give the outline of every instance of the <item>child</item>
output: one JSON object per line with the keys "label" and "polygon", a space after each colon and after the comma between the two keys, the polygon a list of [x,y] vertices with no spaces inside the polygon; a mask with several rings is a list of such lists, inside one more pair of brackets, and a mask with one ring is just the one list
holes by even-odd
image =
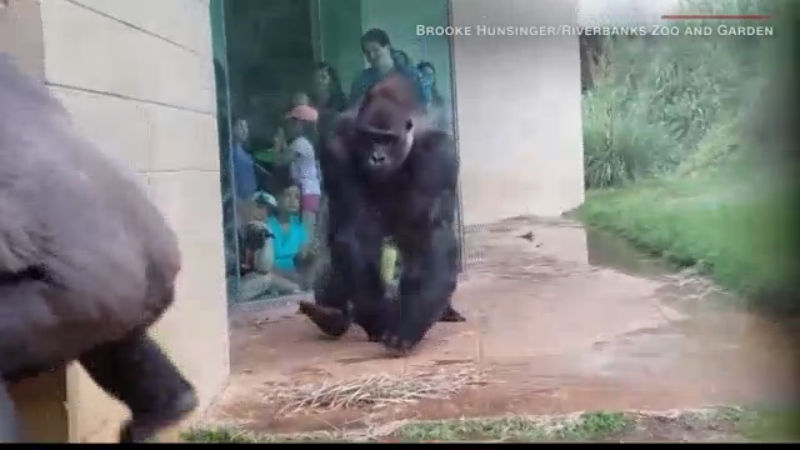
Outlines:
{"label": "child", "polygon": [[311,104],[309,95],[306,92],[300,91],[295,93],[293,97],[292,103],[293,107],[296,106],[310,106]]}
{"label": "child", "polygon": [[280,295],[300,293],[301,289],[299,285],[290,279],[276,272],[277,266],[275,259],[275,236],[268,224],[269,217],[273,215],[278,209],[278,204],[274,197],[264,191],[258,191],[253,196],[250,202],[250,220],[244,227],[240,242],[243,259],[241,267],[243,271],[239,289],[239,297],[241,301],[249,301],[272,293]]}
{"label": "child", "polygon": [[301,223],[298,213],[300,209],[300,189],[294,185],[290,185],[284,189],[279,197],[277,213],[268,218],[267,225],[274,237],[274,267],[276,273],[299,284],[302,288],[306,289],[310,287],[313,280],[311,277],[315,258],[311,251],[311,242],[303,223]]}
{"label": "child", "polygon": [[300,204],[302,213],[301,217],[309,235],[313,237],[321,192],[321,184],[318,165],[315,155],[315,151],[308,135],[312,133],[311,129],[319,116],[314,108],[304,105],[297,105],[286,116],[286,136],[289,142],[278,143],[281,154],[280,160],[289,163],[291,179],[300,186],[301,192]]}

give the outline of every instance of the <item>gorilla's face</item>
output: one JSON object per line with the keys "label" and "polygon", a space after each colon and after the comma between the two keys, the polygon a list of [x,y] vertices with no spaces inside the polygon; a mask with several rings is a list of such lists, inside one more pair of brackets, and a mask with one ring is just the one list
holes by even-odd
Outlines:
{"label": "gorilla's face", "polygon": [[398,171],[405,160],[410,150],[410,137],[404,134],[400,135],[392,133],[361,132],[359,135],[359,153],[358,157],[361,166],[368,175],[375,178],[385,178]]}
{"label": "gorilla's face", "polygon": [[413,141],[413,121],[406,115],[396,110],[387,102],[375,102],[368,108],[364,110],[358,120],[356,134],[356,157],[361,168],[371,177],[381,179],[394,173],[402,166],[410,151]]}

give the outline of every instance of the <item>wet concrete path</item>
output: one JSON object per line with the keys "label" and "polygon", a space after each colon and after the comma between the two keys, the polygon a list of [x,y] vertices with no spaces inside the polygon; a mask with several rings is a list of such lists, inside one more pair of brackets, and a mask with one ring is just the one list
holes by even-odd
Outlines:
{"label": "wet concrete path", "polygon": [[[519,218],[472,230],[465,237],[469,272],[457,291],[453,304],[469,318],[467,323],[438,323],[417,350],[407,358],[388,358],[381,347],[367,341],[360,329],[353,329],[338,342],[324,339],[305,317],[296,315],[294,307],[235,314],[232,318],[231,343],[232,380],[207,419],[211,422],[232,423],[254,431],[289,432],[359,427],[401,419],[432,419],[511,414],[550,414],[589,410],[692,408],[724,404],[774,403],[797,398],[792,343],[771,321],[734,309],[737,299],[718,291],[711,283],[687,273],[676,273],[658,260],[644,258],[621,240],[565,220],[539,220]],[[268,399],[272,383],[318,383],[382,373],[413,377],[417,373],[436,371],[455,376],[467,370],[478,370],[486,383],[468,386],[448,398],[375,409],[324,410],[293,416],[282,414]]]}

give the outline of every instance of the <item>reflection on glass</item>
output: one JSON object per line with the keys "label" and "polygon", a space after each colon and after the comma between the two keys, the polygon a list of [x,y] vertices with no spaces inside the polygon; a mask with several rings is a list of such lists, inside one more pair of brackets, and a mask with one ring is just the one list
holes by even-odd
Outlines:
{"label": "reflection on glass", "polygon": [[[434,26],[448,24],[448,2],[444,0],[409,0],[402,2],[377,2],[366,0],[238,0],[212,2],[212,8],[221,9],[224,25],[213,23],[215,53],[225,65],[217,70],[225,73],[229,94],[222,95],[219,79],[217,84],[218,98],[231,99],[219,105],[223,187],[225,201],[226,255],[235,255],[235,266],[236,290],[233,301],[253,301],[306,292],[312,287],[314,276],[329,260],[324,240],[328,203],[321,186],[318,154],[322,141],[329,136],[338,114],[355,105],[369,87],[396,71],[413,80],[420,100],[434,125],[453,133],[450,46],[448,37],[418,37],[413,33],[419,23]],[[391,242],[386,241],[380,271],[393,291],[403,264]],[[222,136],[229,126],[228,139]]]}

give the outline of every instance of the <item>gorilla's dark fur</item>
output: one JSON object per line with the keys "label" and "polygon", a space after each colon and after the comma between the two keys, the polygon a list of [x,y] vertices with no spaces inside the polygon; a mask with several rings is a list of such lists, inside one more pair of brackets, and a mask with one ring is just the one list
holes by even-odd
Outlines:
{"label": "gorilla's dark fur", "polygon": [[6,384],[78,360],[98,385],[131,408],[132,417],[119,433],[122,442],[147,440],[197,407],[196,391],[145,332],[172,305],[175,279],[180,268],[180,256],[175,234],[136,182],[135,174],[112,161],[75,133],[67,112],[44,87],[22,75],[7,56],[0,54],[0,368],[4,381],[0,383],[0,442],[20,439],[15,422],[14,408],[5,389]]}
{"label": "gorilla's dark fur", "polygon": [[[456,287],[458,271],[458,244],[454,229],[456,193],[459,167],[454,141],[446,132],[428,127],[415,99],[413,88],[402,76],[391,76],[370,88],[357,110],[344,113],[338,122],[335,135],[322,149],[320,159],[325,191],[329,198],[328,235],[330,266],[321,275],[315,287],[315,303],[301,302],[301,310],[325,332],[334,336],[343,335],[353,320],[365,330],[372,341],[380,341],[391,350],[409,350],[417,344],[437,321],[461,321],[465,319],[450,306],[451,296]],[[392,301],[380,276],[380,256],[385,237],[391,237],[397,245],[403,265],[397,297]]]}

